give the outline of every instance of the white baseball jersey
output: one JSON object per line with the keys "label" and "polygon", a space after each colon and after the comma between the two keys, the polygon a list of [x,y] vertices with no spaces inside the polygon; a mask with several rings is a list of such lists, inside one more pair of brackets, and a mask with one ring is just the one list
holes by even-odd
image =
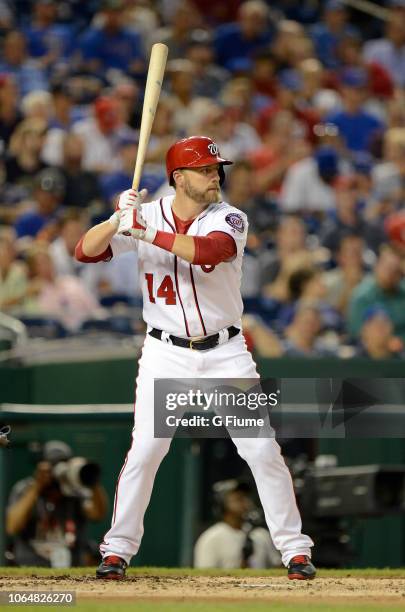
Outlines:
{"label": "white baseball jersey", "polygon": [[[211,335],[230,325],[241,326],[240,320],[243,308],[240,292],[242,259],[247,236],[247,218],[244,213],[224,202],[212,204],[197,217],[188,230],[187,235],[196,236],[206,236],[213,231],[220,231],[232,236],[236,245],[237,254],[232,261],[210,266],[190,264],[168,251],[135,238],[116,234],[110,243],[114,256],[129,250],[138,250],[139,280],[143,295],[143,317],[147,325],[180,337],[191,337]],[[172,211],[173,196],[169,196],[142,205],[142,213],[148,225],[165,232],[176,233],[176,229]]]}

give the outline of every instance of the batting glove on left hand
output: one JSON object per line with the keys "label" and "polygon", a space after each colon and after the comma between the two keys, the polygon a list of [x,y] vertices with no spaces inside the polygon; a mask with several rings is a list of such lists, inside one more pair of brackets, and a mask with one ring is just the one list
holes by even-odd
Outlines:
{"label": "batting glove on left hand", "polygon": [[115,210],[113,214],[109,219],[110,224],[118,231],[120,222],[120,218],[123,211],[128,210],[132,210],[137,207],[139,210],[148,192],[145,188],[139,192],[133,189],[128,189],[120,194],[116,201]]}
{"label": "batting glove on left hand", "polygon": [[148,193],[146,189],[144,189],[139,192],[133,189],[128,189],[120,194],[116,202],[115,211],[120,212],[129,209],[140,208],[142,204]]}
{"label": "batting glove on left hand", "polygon": [[156,229],[148,225],[144,218],[141,210],[136,208],[132,208],[123,211],[120,215],[120,221],[117,233],[134,236],[132,237],[151,243],[154,241],[157,231]]}

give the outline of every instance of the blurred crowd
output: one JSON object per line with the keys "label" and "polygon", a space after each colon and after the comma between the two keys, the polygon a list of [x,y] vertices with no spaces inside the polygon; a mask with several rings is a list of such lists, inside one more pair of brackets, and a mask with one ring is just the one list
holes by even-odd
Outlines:
{"label": "blurred crowd", "polygon": [[242,285],[245,307],[244,328],[249,347],[261,356],[361,356],[377,359],[402,357],[405,335],[405,0],[389,0],[373,4],[372,14],[353,9],[340,0],[229,1],[193,0],[0,0],[0,311],[35,327],[41,317],[53,319],[55,336],[76,334],[91,327],[130,334],[139,329],[140,292],[137,280],[135,254],[88,266],[74,260],[74,247],[88,226],[109,217],[117,194],[131,185],[149,52],[153,42],[165,42],[169,48],[169,59],[161,99],[154,123],[141,185],[153,198],[172,193],[165,176],[165,152],[174,141],[191,134],[204,134],[215,139],[223,156],[236,162],[227,169],[223,198],[248,213],[250,224]]}

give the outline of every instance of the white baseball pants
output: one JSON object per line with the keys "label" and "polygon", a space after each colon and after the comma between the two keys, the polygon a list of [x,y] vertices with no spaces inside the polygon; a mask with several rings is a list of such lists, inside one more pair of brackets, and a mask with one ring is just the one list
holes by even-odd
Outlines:
{"label": "white baseball pants", "polygon": [[[227,342],[207,351],[196,351],[167,344],[147,335],[139,362],[135,406],[135,422],[132,434],[132,444],[120,473],[116,490],[111,528],[106,534],[100,548],[102,556],[117,555],[129,563],[131,558],[139,549],[143,533],[143,521],[145,512],[149,503],[156,473],[160,464],[170,447],[171,438],[154,438],[154,378],[258,378],[255,363],[247,349],[243,336],[240,334]],[[280,448],[274,437],[260,438],[233,438],[239,454],[249,464],[255,480],[269,530],[275,546],[281,553],[283,563],[287,566],[291,558],[298,554],[311,556],[310,547],[314,545],[310,537],[301,533],[301,519],[296,503],[291,476],[280,452]]]}

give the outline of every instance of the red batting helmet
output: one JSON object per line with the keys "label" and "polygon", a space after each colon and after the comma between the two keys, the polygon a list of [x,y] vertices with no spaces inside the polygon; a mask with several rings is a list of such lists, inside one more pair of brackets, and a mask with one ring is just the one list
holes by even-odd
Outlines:
{"label": "red batting helmet", "polygon": [[173,144],[169,149],[166,156],[166,169],[170,185],[174,186],[173,176],[173,172],[178,169],[185,168],[197,168],[220,163],[220,168],[219,173],[221,186],[225,177],[223,169],[223,165],[228,165],[234,163],[221,157],[220,156],[218,146],[212,139],[204,136],[193,136],[181,140]]}

